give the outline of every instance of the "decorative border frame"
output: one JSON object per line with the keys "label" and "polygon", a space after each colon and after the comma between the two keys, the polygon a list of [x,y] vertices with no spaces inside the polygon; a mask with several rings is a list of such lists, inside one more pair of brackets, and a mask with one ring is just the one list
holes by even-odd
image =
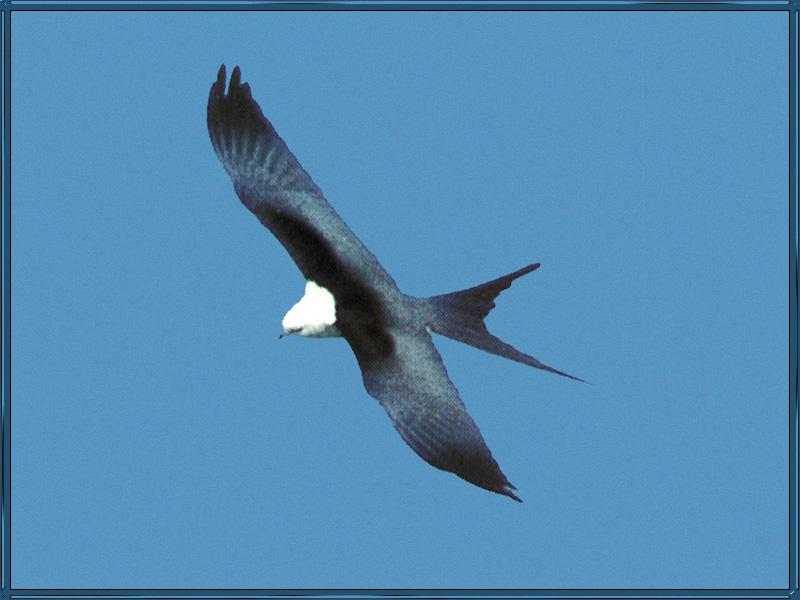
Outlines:
{"label": "decorative border frame", "polygon": [[[798,408],[800,392],[798,385],[798,189],[798,80],[800,0],[475,0],[249,0],[75,0],[0,0],[0,41],[3,58],[0,70],[2,85],[0,139],[0,191],[2,198],[0,217],[0,270],[2,274],[2,310],[0,322],[0,459],[0,600],[52,600],[85,598],[154,599],[250,599],[307,598],[311,599],[380,598],[502,599],[652,599],[800,599],[800,577],[798,511],[798,471],[800,422]],[[789,432],[789,556],[788,589],[458,589],[65,589],[15,589],[11,587],[11,368],[11,287],[10,282],[11,226],[11,15],[18,11],[87,11],[269,11],[273,10],[354,11],[784,11],[789,19],[789,196],[788,201],[789,249]]]}

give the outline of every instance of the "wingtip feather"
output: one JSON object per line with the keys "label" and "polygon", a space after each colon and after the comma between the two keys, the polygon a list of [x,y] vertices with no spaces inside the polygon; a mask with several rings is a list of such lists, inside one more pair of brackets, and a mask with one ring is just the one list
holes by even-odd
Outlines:
{"label": "wingtip feather", "polygon": [[504,279],[507,283],[507,287],[505,289],[510,286],[513,281],[519,278],[540,268],[541,264],[542,263],[536,262],[528,265],[516,271],[498,279],[496,282],[499,282]]}
{"label": "wingtip feather", "polygon": [[591,383],[583,379],[578,377],[556,369],[548,368],[544,370],[548,370],[553,373],[573,380],[583,383],[591,385]]}
{"label": "wingtip feather", "polygon": [[522,499],[514,493],[509,491],[507,491],[503,493],[513,500],[519,503],[524,503]]}
{"label": "wingtip feather", "polygon": [[506,480],[506,482],[497,492],[510,498],[516,501],[516,502],[523,503],[522,499],[514,493],[517,488],[512,484]]}

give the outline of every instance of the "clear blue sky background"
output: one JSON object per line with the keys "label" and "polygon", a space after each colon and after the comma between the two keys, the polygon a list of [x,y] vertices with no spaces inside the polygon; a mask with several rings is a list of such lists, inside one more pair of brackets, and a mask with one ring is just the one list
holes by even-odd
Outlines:
{"label": "clear blue sky background", "polygon": [[[785,587],[787,580],[787,19],[784,13],[252,13],[15,13],[13,19],[13,585],[17,587]],[[437,337],[450,375],[524,504],[486,492],[425,464],[400,440],[380,406],[365,393],[354,358],[343,340],[277,339],[283,314],[302,295],[304,280],[277,241],[240,204],[208,140],[204,118],[208,89],[221,62],[240,65],[262,108],[335,207],[409,294],[428,295],[468,287],[538,260],[544,265],[503,294],[488,324],[498,335],[542,360],[593,382],[575,383]]]}

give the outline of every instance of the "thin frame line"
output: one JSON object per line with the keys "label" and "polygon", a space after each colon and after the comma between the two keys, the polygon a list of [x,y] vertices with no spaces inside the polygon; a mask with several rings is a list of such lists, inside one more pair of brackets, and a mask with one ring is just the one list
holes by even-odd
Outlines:
{"label": "thin frame line", "polygon": [[745,599],[754,598],[787,598],[789,594],[783,589],[663,589],[659,590],[641,589],[607,589],[601,590],[571,589],[467,589],[450,591],[438,589],[370,589],[367,594],[364,589],[346,589],[326,590],[310,588],[306,589],[231,589],[227,590],[141,589],[70,589],[66,590],[36,589],[14,590],[11,597],[15,599],[72,598],[206,598],[214,600],[224,598],[318,598],[328,600],[332,598],[364,598],[368,597],[417,598],[440,598],[444,599],[471,598],[552,598],[562,600],[583,598],[600,599],[621,598],[627,600],[659,598],[706,598],[710,599],[737,598]]}
{"label": "thin frame line", "polygon": [[11,158],[10,107],[11,103],[10,84],[11,39],[10,34],[10,7],[5,0],[2,7],[2,41],[3,47],[2,80],[3,91],[2,106],[3,111],[2,136],[2,280],[3,289],[2,300],[2,423],[0,427],[2,438],[2,539],[0,543],[1,564],[0,571],[0,588],[5,599],[11,592],[11,438],[11,382],[10,354],[11,338],[10,306],[11,302],[10,270],[11,202],[10,170]]}
{"label": "thin frame line", "polygon": [[[796,365],[797,319],[797,242],[796,213],[797,187],[797,78],[798,58],[797,49],[798,11],[794,7],[789,14],[789,141],[789,239],[790,269],[789,302],[789,446],[789,582],[790,590],[798,590],[797,539],[797,460],[796,456],[797,434],[797,408],[796,401],[797,370],[791,366]],[[792,389],[796,390],[793,399]]]}
{"label": "thin frame line", "polygon": [[14,11],[228,11],[369,11],[415,12],[424,11],[463,12],[478,11],[506,12],[535,11],[667,11],[681,12],[692,11],[789,11],[794,0],[713,0],[709,1],[679,0],[665,1],[609,0],[545,0],[538,2],[524,0],[518,3],[508,0],[501,2],[449,3],[441,0],[427,1],[412,0],[405,2],[372,0],[342,3],[330,0],[296,2],[288,0],[273,0],[245,2],[234,0],[230,2],[215,0],[199,4],[186,1],[168,2],[154,0],[151,4],[125,0],[118,2],[98,1],[66,2],[62,0],[7,0]]}

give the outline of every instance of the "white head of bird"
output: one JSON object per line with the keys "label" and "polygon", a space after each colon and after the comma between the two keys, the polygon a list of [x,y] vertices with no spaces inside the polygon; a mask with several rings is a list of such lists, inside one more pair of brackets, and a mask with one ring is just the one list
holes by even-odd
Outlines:
{"label": "white head of bird", "polygon": [[282,321],[283,332],[281,336],[295,334],[308,337],[337,337],[341,335],[335,324],[336,319],[335,297],[325,288],[310,280],[306,283],[304,296],[287,312]]}

